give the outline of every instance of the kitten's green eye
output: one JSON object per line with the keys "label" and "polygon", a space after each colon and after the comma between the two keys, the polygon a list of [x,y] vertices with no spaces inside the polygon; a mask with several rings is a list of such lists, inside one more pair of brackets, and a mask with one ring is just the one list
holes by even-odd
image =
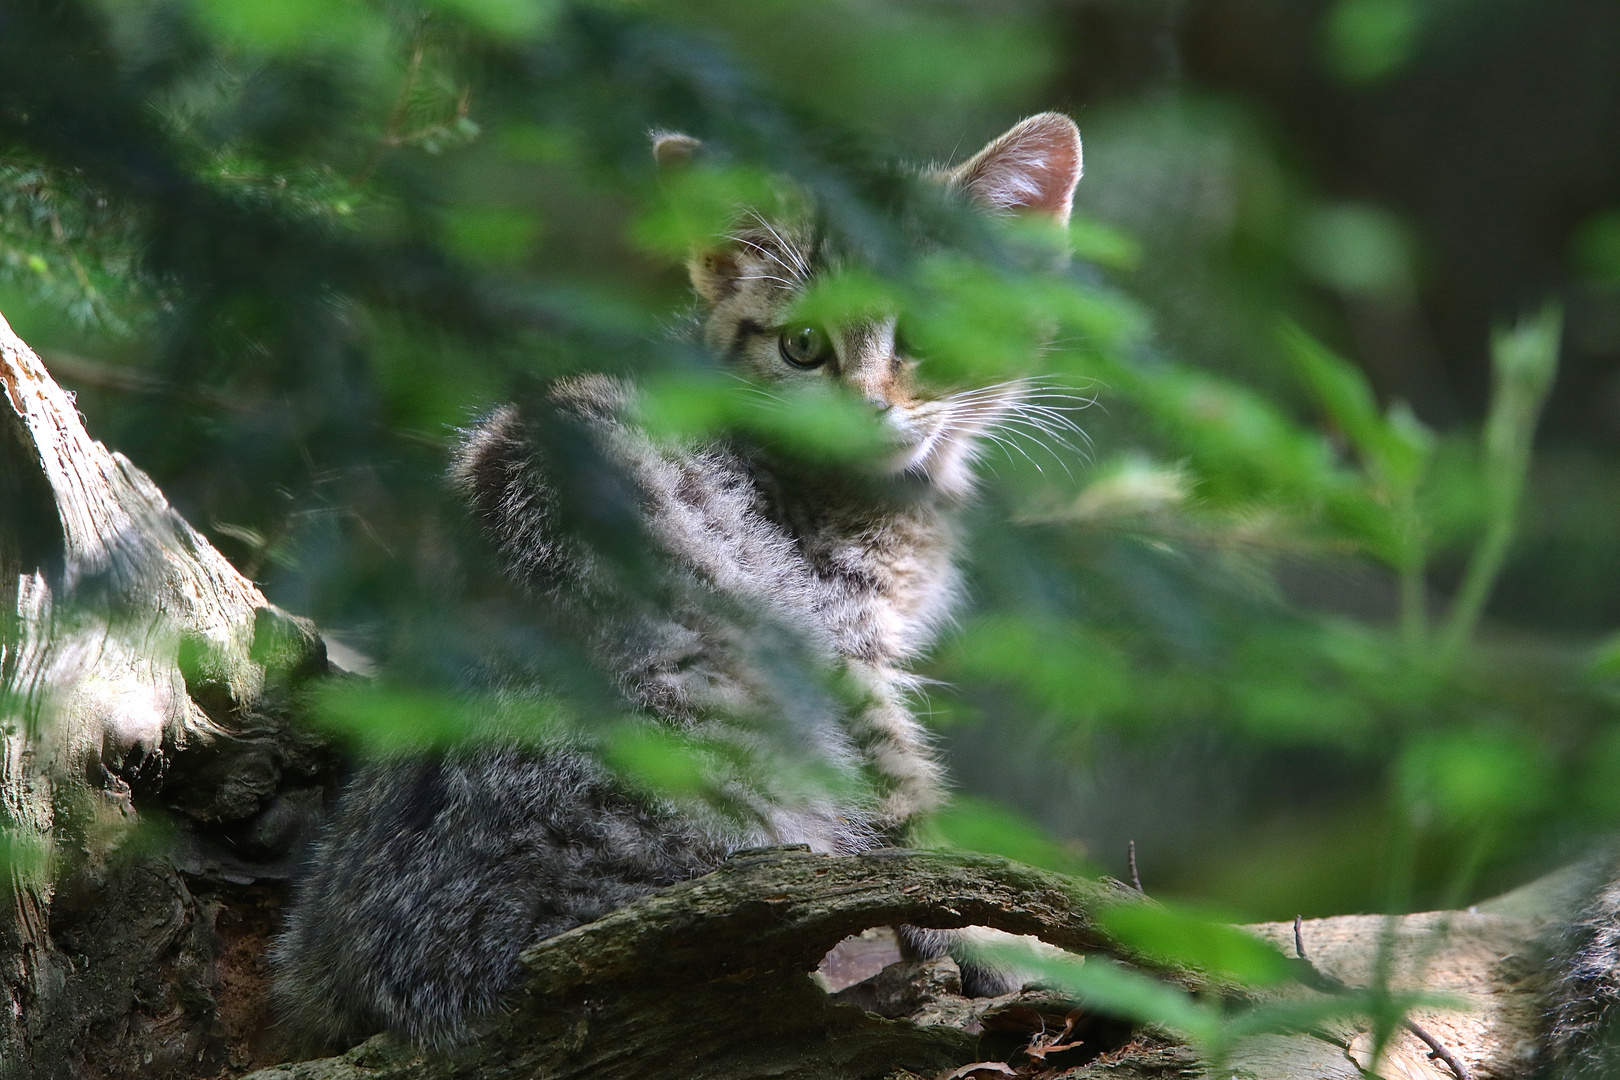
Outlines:
{"label": "kitten's green eye", "polygon": [[830,343],[824,333],[815,327],[805,326],[782,331],[779,337],[779,350],[784,360],[796,367],[808,369],[820,366],[828,361],[832,355]]}

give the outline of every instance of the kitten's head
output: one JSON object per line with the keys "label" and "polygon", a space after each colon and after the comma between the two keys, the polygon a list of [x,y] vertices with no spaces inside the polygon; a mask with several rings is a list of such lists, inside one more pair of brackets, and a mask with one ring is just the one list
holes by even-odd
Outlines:
{"label": "kitten's head", "polygon": [[[921,477],[947,495],[965,495],[972,487],[972,466],[981,444],[1026,392],[1023,383],[1012,383],[939,396],[922,393],[916,378],[917,360],[897,337],[895,317],[873,317],[838,325],[814,325],[794,317],[794,305],[816,276],[837,263],[823,250],[813,227],[802,222],[770,221],[754,216],[730,234],[725,245],[695,254],[689,264],[692,282],[705,307],[703,334],[711,349],[755,379],[777,382],[834,380],[879,409],[897,447],[891,468]],[[993,215],[1034,214],[1066,224],[1082,165],[1081,137],[1072,119],[1057,113],[1043,113],[1020,122],[958,167],[930,170],[924,175]],[[685,135],[656,134],[654,153],[662,166],[686,162],[699,148],[697,141]]]}

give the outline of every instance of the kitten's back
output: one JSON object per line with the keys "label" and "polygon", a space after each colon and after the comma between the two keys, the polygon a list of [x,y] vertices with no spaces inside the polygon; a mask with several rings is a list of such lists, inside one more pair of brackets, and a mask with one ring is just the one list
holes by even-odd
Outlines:
{"label": "kitten's back", "polygon": [[590,921],[654,889],[710,870],[746,838],[705,830],[695,822],[624,791],[590,757],[575,750],[472,747],[371,766],[346,791],[312,859],[272,958],[278,970],[274,993],[293,1029],[316,1043],[344,1044],[386,1028],[423,1044],[451,1044],[463,1036],[466,1019],[492,1010],[519,977],[518,956],[531,943]]}

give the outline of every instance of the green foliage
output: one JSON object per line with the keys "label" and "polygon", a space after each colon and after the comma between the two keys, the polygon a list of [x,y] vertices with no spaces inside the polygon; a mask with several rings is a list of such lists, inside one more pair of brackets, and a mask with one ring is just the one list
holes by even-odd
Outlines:
{"label": "green foliage", "polygon": [[336,734],[365,743],[372,751],[382,753],[447,746],[472,738],[518,739],[537,743],[556,738],[570,730],[568,712],[555,701],[455,694],[373,682],[332,682],[322,684],[315,692],[313,715]]}
{"label": "green foliage", "polygon": [[691,797],[708,791],[712,782],[710,770],[706,768],[702,757],[691,744],[675,735],[644,727],[625,727],[607,745],[607,761],[620,773],[641,787],[670,795]]}
{"label": "green foliage", "polygon": [[842,463],[858,467],[878,461],[891,444],[872,407],[845,393],[816,384],[765,391],[740,380],[715,376],[671,374],[647,381],[638,402],[641,421],[652,436],[672,441],[691,441],[741,429],[807,459]]}
{"label": "green foliage", "polygon": [[715,246],[738,227],[739,207],[748,207],[768,220],[779,220],[790,211],[788,194],[766,174],[757,169],[735,166],[721,166],[705,162],[680,169],[662,182],[662,198],[635,223],[634,236],[644,247],[674,259],[685,259],[689,254]]}
{"label": "green foliage", "polygon": [[1396,73],[1412,59],[1423,23],[1425,0],[1336,0],[1323,29],[1329,69],[1348,83],[1372,83]]}
{"label": "green foliage", "polygon": [[1159,905],[1125,904],[1107,909],[1098,916],[1103,927],[1112,938],[1154,959],[1188,965],[1222,978],[1253,985],[1274,985],[1289,979],[1293,972],[1287,960],[1275,948],[1222,920],[1186,910]]}
{"label": "green foliage", "polygon": [[1577,268],[1589,279],[1608,284],[1620,283],[1620,211],[1607,211],[1589,219],[1579,227],[1573,241],[1573,254]]}
{"label": "green foliage", "polygon": [[60,172],[0,153],[0,286],[15,290],[30,301],[61,312],[78,327],[118,334],[128,331],[134,303],[151,300],[136,266],[136,222],[123,206],[69,172]]}
{"label": "green foliage", "polygon": [[[1419,1005],[1444,1007],[1446,999],[1366,991],[1306,998],[1284,996],[1257,1006],[1230,1006],[1216,1000],[1191,995],[1141,972],[1098,956],[1064,960],[1012,950],[986,950],[993,961],[1035,970],[1042,982],[1070,993],[1098,1012],[1145,1024],[1182,1037],[1198,1047],[1213,1070],[1218,1072],[1237,1041],[1259,1034],[1316,1031],[1331,1022],[1370,1017],[1379,1027],[1396,1024],[1409,1008]],[[1256,961],[1268,953],[1273,959],[1260,962],[1275,979],[1280,979],[1288,963],[1262,943],[1251,938],[1249,946],[1238,947]],[[1225,940],[1232,944],[1243,932],[1211,925],[1208,929],[1219,937],[1219,930],[1236,937]],[[1199,948],[1208,953],[1201,934]],[[1181,926],[1180,920],[1170,915],[1169,920]]]}
{"label": "green foliage", "polygon": [[1319,208],[1306,215],[1300,227],[1298,256],[1305,270],[1316,280],[1349,294],[1389,300],[1408,299],[1414,290],[1416,261],[1413,242],[1398,219],[1388,211],[1375,206],[1345,205]]}
{"label": "green foliage", "polygon": [[917,839],[928,846],[993,854],[1060,873],[1077,874],[1088,872],[1090,868],[1074,849],[1053,842],[1040,827],[1023,816],[990,802],[969,797],[959,797],[947,808],[934,815],[919,829]]}

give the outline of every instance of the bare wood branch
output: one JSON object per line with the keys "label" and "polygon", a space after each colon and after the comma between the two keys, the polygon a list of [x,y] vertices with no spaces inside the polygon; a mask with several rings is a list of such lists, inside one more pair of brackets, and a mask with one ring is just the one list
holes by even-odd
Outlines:
{"label": "bare wood branch", "polygon": [[[1008,998],[971,1000],[936,991],[903,1016],[879,1017],[818,991],[806,974],[828,945],[867,926],[894,920],[944,928],[977,922],[1079,948],[1119,953],[1090,918],[1103,905],[1146,901],[1120,883],[1073,881],[988,857],[910,851],[841,858],[773,850],[741,858],[706,877],[672,888],[526,951],[529,985],[511,1013],[487,1023],[476,1043],[446,1056],[424,1053],[379,1037],[342,1056],[263,1069],[248,1080],[412,1080],[461,1076],[721,1080],[760,1076],[835,1078],[936,1077],[972,1062],[999,1061],[1016,1075],[1029,1076],[1053,1065],[1021,1051],[1038,1029],[1007,1038],[1007,1019],[1025,1016],[1057,1030],[1074,1024],[1073,1003],[1049,992],[1029,991]],[[1439,1033],[1479,1080],[1527,1080],[1533,1067],[1538,996],[1528,953],[1541,925],[1534,917],[1460,914],[1462,923],[1447,914],[1314,920],[1301,926],[1324,973],[1365,986],[1385,935],[1393,933],[1397,987],[1451,994],[1461,1008],[1419,1010],[1425,1028]],[[1261,1034],[1240,1040],[1225,1061],[1226,1073],[1262,1080],[1365,1080],[1371,1043],[1365,1027],[1344,1020],[1314,1031]],[[1210,1075],[1193,1050],[1160,1034],[1128,1035],[1110,1050],[1061,1072],[1062,1080],[1162,1080]],[[1390,1080],[1448,1080],[1452,1072],[1411,1035],[1402,1035],[1375,1068]],[[1282,947],[1293,936],[1291,924],[1267,924],[1253,930]],[[1091,1056],[1107,1045],[1095,1027],[1083,1035]],[[1317,992],[1295,985],[1282,994],[1309,997]]]}
{"label": "bare wood branch", "polygon": [[[171,854],[116,855],[138,821],[127,772],[156,792],[169,775],[208,774],[208,791],[171,802],[199,822],[249,822],[278,798],[286,775],[310,785],[319,741],[291,729],[267,693],[272,677],[324,668],[324,648],[311,626],[278,610],[172,508],[149,476],[89,436],[73,403],[34,354],[0,317],[0,833],[11,900],[0,913],[0,1064],[8,1075],[77,1073],[90,1053],[103,1073],[162,1055],[213,1068],[222,1061],[217,1004],[206,970],[212,912],[186,885]],[[79,917],[113,918],[109,932],[75,960],[57,941],[62,891],[100,907]],[[179,999],[192,1002],[184,1024],[147,1013]]]}

